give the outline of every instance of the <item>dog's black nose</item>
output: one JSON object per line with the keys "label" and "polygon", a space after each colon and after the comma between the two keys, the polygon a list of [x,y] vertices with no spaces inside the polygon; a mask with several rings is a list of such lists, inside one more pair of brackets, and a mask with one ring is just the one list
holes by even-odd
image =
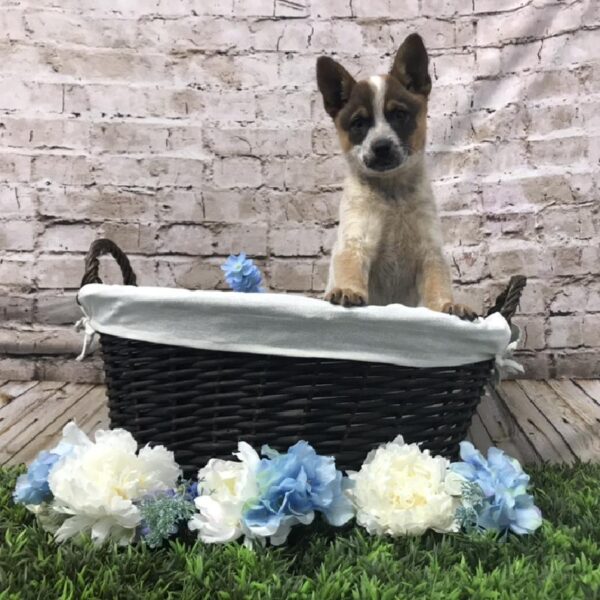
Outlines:
{"label": "dog's black nose", "polygon": [[388,157],[391,153],[392,149],[392,141],[388,139],[384,138],[382,139],[378,139],[373,142],[371,147],[374,155],[378,158],[384,158]]}

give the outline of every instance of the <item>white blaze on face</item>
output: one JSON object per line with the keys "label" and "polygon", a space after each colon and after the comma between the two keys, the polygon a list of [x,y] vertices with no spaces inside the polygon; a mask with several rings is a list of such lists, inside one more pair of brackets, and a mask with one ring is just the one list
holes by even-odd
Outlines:
{"label": "white blaze on face", "polygon": [[372,144],[377,140],[385,139],[390,141],[397,152],[401,152],[401,145],[397,135],[385,117],[384,107],[386,91],[387,87],[386,78],[382,76],[371,76],[368,81],[373,91],[373,124],[364,140],[356,150],[359,167],[362,170],[370,171],[367,165],[373,157]]}
{"label": "white blaze on face", "polygon": [[386,126],[390,129],[389,124],[385,119],[384,112],[384,107],[386,87],[386,80],[381,76],[373,76],[369,78],[369,83],[373,91],[373,99],[374,125],[373,130],[384,130]]}

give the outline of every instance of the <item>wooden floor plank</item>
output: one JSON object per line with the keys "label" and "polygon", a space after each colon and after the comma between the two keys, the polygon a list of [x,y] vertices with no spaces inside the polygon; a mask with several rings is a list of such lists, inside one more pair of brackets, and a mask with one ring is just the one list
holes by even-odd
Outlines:
{"label": "wooden floor plank", "polygon": [[13,401],[19,397],[26,392],[39,385],[41,382],[33,381],[29,382],[17,381],[5,381],[0,387],[0,392],[6,394],[11,397]]}
{"label": "wooden floor plank", "polygon": [[[600,380],[551,380],[547,382],[522,381],[505,381],[499,388],[487,390],[473,419],[467,438],[484,454],[490,446],[500,447],[526,465],[543,461],[571,463],[577,459],[600,461]],[[87,384],[66,384],[59,382],[21,382],[0,380],[0,390],[15,398],[0,409],[0,464],[12,464],[31,461],[40,450],[50,448],[59,441],[64,424],[73,419],[91,438],[96,430],[109,428],[108,410],[104,386]]]}
{"label": "wooden floor plank", "polygon": [[43,402],[36,404],[35,409],[23,414],[18,422],[7,432],[0,437],[0,465],[4,465],[23,448],[36,439],[45,437],[45,432],[49,425],[62,415],[83,396],[95,386],[89,384],[74,383],[65,385],[45,398]]}
{"label": "wooden floor plank", "polygon": [[80,426],[83,431],[92,439],[95,432],[101,429],[109,429],[109,421],[108,406],[102,406],[82,424]]}
{"label": "wooden floor plank", "polygon": [[581,408],[582,403],[577,401],[572,395],[564,393],[565,389],[572,393],[570,386],[577,392],[580,391],[567,380],[563,382],[556,381],[550,382],[521,380],[519,384],[531,400],[538,408],[559,434],[575,456],[582,461],[587,462],[600,455],[600,439],[595,431],[595,419],[583,416],[573,405],[577,403]]}
{"label": "wooden floor plank", "polygon": [[28,436],[26,431],[15,440],[8,449],[8,453],[16,449],[8,458],[0,452],[0,460],[5,464],[10,465],[30,462],[40,451],[51,448],[57,444],[62,436],[62,429],[69,421],[73,420],[80,426],[93,416],[102,408],[106,406],[106,397],[104,387],[87,385],[87,389],[73,389],[69,390],[72,402],[63,404],[64,410],[59,407],[43,422],[41,430],[35,436]]}
{"label": "wooden floor plank", "polygon": [[492,440],[492,445],[500,448],[523,464],[535,464],[540,462],[540,458],[527,438],[518,429],[513,418],[496,392],[493,388],[488,388],[478,408],[478,412]]}
{"label": "wooden floor plank", "polygon": [[572,380],[573,384],[580,388],[595,404],[600,405],[600,380],[595,380],[575,379]]}
{"label": "wooden floor plank", "polygon": [[[14,437],[21,430],[27,416],[37,411],[42,404],[53,394],[58,390],[66,386],[66,383],[54,382],[34,382],[29,387],[23,386],[20,393],[16,396],[14,400],[0,409],[0,449],[7,438]],[[8,393],[19,391],[18,388],[12,387]]]}
{"label": "wooden floor plank", "polygon": [[576,460],[575,456],[559,434],[551,425],[545,416],[530,399],[517,381],[505,381],[496,390],[515,421],[532,445],[543,459],[551,463],[562,463],[573,464]]}
{"label": "wooden floor plank", "polygon": [[600,423],[600,403],[597,403],[581,386],[577,385],[576,381],[566,380],[548,380],[548,384],[589,426],[593,428],[596,432]]}

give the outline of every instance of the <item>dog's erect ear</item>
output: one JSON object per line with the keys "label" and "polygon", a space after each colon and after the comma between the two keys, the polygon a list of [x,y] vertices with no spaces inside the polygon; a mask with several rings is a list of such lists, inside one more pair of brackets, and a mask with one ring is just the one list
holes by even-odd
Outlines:
{"label": "dog's erect ear", "polygon": [[428,63],[429,61],[426,49],[422,39],[418,34],[414,33],[406,38],[397,52],[390,74],[397,79],[410,91],[427,97],[431,90],[432,83],[428,71]]}
{"label": "dog's erect ear", "polygon": [[325,110],[334,119],[349,99],[352,89],[355,84],[353,77],[338,63],[334,60],[328,57],[323,56],[318,58],[317,63],[317,81],[319,89],[323,97]]}

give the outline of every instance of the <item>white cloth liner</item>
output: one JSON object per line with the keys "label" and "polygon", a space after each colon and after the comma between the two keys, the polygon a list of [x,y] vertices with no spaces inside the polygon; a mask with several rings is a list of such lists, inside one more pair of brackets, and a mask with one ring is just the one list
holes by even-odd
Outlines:
{"label": "white cloth liner", "polygon": [[498,312],[472,323],[424,308],[412,308],[401,305],[371,306],[350,309],[332,305],[324,301],[297,295],[262,293],[244,293],[96,284],[88,284],[79,291],[78,300],[85,317],[77,324],[85,329],[84,347],[80,359],[89,351],[95,332],[130,339],[202,349],[304,357],[332,358],[385,363],[413,367],[436,367],[455,366],[496,358],[496,366],[519,370],[521,366],[509,359],[518,341],[518,328],[512,331],[505,319]]}

